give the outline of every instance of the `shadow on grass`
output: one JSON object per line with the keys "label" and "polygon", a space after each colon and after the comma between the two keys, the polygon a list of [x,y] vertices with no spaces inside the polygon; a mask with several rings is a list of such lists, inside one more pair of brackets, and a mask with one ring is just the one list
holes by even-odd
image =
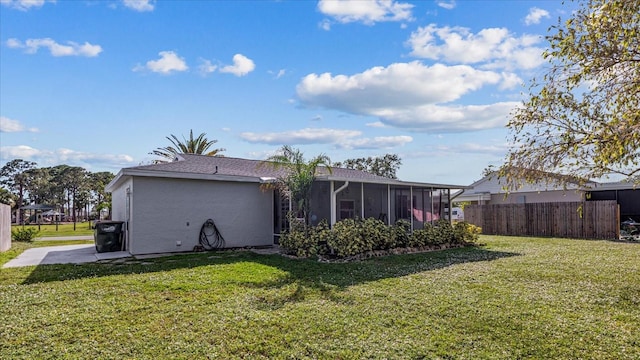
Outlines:
{"label": "shadow on grass", "polygon": [[34,268],[24,279],[21,284],[29,284],[116,275],[149,273],[210,266],[234,264],[241,262],[250,262],[276,268],[288,274],[273,281],[255,283],[249,282],[241,284],[248,287],[257,286],[269,288],[283,286],[295,282],[321,291],[328,287],[341,288],[386,278],[395,278],[426,271],[434,270],[458,264],[495,260],[520,255],[515,253],[487,250],[481,247],[467,247],[426,253],[383,256],[362,261],[346,263],[322,263],[311,259],[298,260],[276,255],[262,255],[247,251],[229,251],[188,254],[132,261],[100,263],[41,265]]}

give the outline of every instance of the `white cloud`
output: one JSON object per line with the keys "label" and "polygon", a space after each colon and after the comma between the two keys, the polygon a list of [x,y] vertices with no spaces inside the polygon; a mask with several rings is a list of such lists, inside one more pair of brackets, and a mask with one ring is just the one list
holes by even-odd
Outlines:
{"label": "white cloud", "polygon": [[389,125],[414,131],[465,132],[502,127],[506,125],[510,113],[520,102],[499,102],[499,103],[480,105],[425,105],[409,107],[400,107],[381,109],[370,114],[380,118],[383,123]]}
{"label": "white cloud", "polygon": [[39,8],[43,6],[47,2],[51,3],[55,3],[55,0],[0,0],[0,3],[5,6],[15,9],[23,11],[27,11],[33,8]]}
{"label": "white cloud", "polygon": [[96,57],[103,51],[100,45],[94,45],[87,42],[80,44],[70,41],[68,41],[66,45],[60,44],[50,38],[32,39],[27,39],[24,43],[19,40],[14,38],[11,38],[6,41],[6,45],[11,48],[18,48],[25,49],[25,53],[34,54],[42,47],[48,48],[52,56],[58,57],[63,56],[73,56]]}
{"label": "white cloud", "polygon": [[459,146],[454,148],[454,151],[458,152],[476,154],[487,154],[499,156],[506,154],[509,149],[509,144],[505,142],[500,144],[489,144],[467,143],[462,144]]}
{"label": "white cloud", "polygon": [[269,70],[268,72],[269,74],[274,76],[275,79],[279,79],[286,75],[287,73],[286,69],[281,69],[277,71]]}
{"label": "white cloud", "polygon": [[170,74],[174,72],[181,72],[185,71],[189,69],[184,59],[178,56],[175,52],[171,51],[159,51],[160,59],[156,60],[151,60],[147,62],[145,66],[138,65],[134,67],[133,71],[141,71],[145,69],[154,72],[165,74]]}
{"label": "white cloud", "polygon": [[520,77],[513,73],[509,73],[503,72],[501,75],[503,79],[503,80],[499,86],[499,89],[503,90],[516,88],[517,87],[523,84],[524,82]]}
{"label": "white cloud", "polygon": [[501,67],[507,69],[515,68],[529,69],[539,66],[545,61],[541,56],[543,49],[535,46],[541,41],[541,37],[532,35],[524,35],[517,38],[505,28],[490,28],[484,29],[475,34],[470,32],[469,28],[459,27],[438,27],[433,23],[412,33],[406,44],[412,48],[411,55],[422,58],[445,61],[449,63],[476,64],[482,64],[486,68],[492,68]]}
{"label": "white cloud", "polygon": [[81,166],[89,169],[94,166],[118,169],[125,166],[131,166],[135,160],[131,156],[122,154],[98,154],[75,151],[70,149],[62,148],[53,151],[36,149],[32,147],[23,145],[17,146],[6,146],[0,147],[0,160],[9,160],[18,158],[37,162],[39,166],[53,166],[61,164],[67,164],[73,166]]}
{"label": "white cloud", "polygon": [[466,65],[449,66],[438,64],[427,66],[418,61],[407,63],[398,63],[392,64],[387,67],[375,67],[358,74],[350,76],[342,75],[331,76],[330,72],[318,75],[313,73],[305,76],[297,86],[297,94],[301,101],[307,105],[324,107],[359,114],[369,114],[382,108],[409,106],[447,102],[456,100],[466,93],[480,89],[483,85],[500,83],[501,76],[495,72],[478,70]]}
{"label": "white cloud", "polygon": [[532,8],[530,8],[528,15],[525,17],[524,22],[526,25],[539,24],[542,18],[550,18],[550,13],[546,10],[535,7]]}
{"label": "white cloud", "polygon": [[322,29],[326,31],[332,30],[331,29],[331,21],[327,19],[323,19],[319,24],[318,26]]}
{"label": "white cloud", "polygon": [[[320,0],[317,7],[320,12],[335,19],[340,23],[361,22],[368,25],[372,25],[377,22],[396,21],[408,21],[412,20],[412,11],[413,5],[390,0],[371,0],[367,1],[357,0]],[[325,21],[321,26],[326,30],[330,29],[330,25]]]}
{"label": "white cloud", "polygon": [[276,145],[311,144],[330,144],[344,139],[356,137],[361,135],[361,131],[351,130],[344,130],[321,128],[306,128],[304,129],[281,132],[261,133],[246,132],[239,134],[242,139],[251,143],[260,143]]}
{"label": "white cloud", "polygon": [[362,135],[362,131],[352,130],[344,130],[324,128],[306,128],[304,129],[280,132],[260,133],[246,132],[239,135],[244,140],[251,143],[261,143],[273,145],[330,144],[339,149],[387,149],[403,145],[414,140],[409,136],[388,136],[369,138],[358,138]]}
{"label": "white cloud", "polygon": [[297,94],[300,101],[310,107],[322,107],[359,115],[378,117],[380,124],[408,129],[412,131],[432,131],[453,132],[470,131],[505,126],[510,110],[518,103],[509,102],[481,105],[463,105],[447,104],[459,99],[467,93],[481,89],[484,85],[500,85],[510,89],[520,79],[511,75],[479,70],[466,65],[449,66],[438,64],[430,66],[415,61],[410,63],[399,63],[384,67],[376,67],[352,76],[324,74],[312,74],[305,76],[297,86]]}
{"label": "white cloud", "polygon": [[402,146],[413,141],[413,138],[409,136],[386,136],[382,137],[367,138],[355,139],[348,139],[340,143],[336,144],[338,148],[347,149],[390,149],[395,147]]}
{"label": "white cloud", "polygon": [[451,10],[455,8],[456,6],[456,0],[440,0],[436,2],[438,6],[448,10]]}
{"label": "white cloud", "polygon": [[123,0],[123,2],[124,6],[133,10],[140,12],[146,12],[153,11],[155,6],[155,0]]}
{"label": "white cloud", "polygon": [[14,132],[25,132],[23,131],[32,132],[37,132],[40,131],[36,128],[25,128],[23,124],[16,120],[11,119],[7,117],[0,116],[0,132],[7,132],[5,133]]}
{"label": "white cloud", "polygon": [[0,147],[0,159],[12,159],[17,158],[29,160],[41,154],[41,151],[25,145],[18,146],[4,146]]}
{"label": "white cloud", "polygon": [[383,128],[388,126],[384,124],[384,123],[380,121],[378,121],[374,122],[365,124],[366,126],[376,128]]}
{"label": "white cloud", "polygon": [[198,67],[199,72],[204,75],[214,72],[218,67],[217,65],[213,65],[209,60],[204,59],[200,59],[200,64]]}
{"label": "white cloud", "polygon": [[255,69],[255,65],[253,61],[247,57],[241,54],[236,54],[233,58],[233,65],[224,66],[218,71],[225,73],[230,73],[238,77],[246,75]]}

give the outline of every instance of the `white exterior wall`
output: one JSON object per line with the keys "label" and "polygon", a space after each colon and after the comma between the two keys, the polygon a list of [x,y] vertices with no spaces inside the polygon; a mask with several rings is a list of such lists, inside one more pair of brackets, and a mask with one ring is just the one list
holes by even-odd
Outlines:
{"label": "white exterior wall", "polygon": [[573,202],[582,201],[582,193],[573,190],[562,191],[558,190],[556,191],[534,192],[523,192],[511,193],[505,198],[504,194],[492,194],[490,204],[504,204],[527,203],[565,202]]}
{"label": "white exterior wall", "polygon": [[123,181],[120,187],[119,187],[112,192],[112,203],[111,216],[112,220],[117,221],[127,221],[126,206],[126,189],[128,188],[133,192],[133,182],[131,177]]}
{"label": "white exterior wall", "polygon": [[513,191],[505,198],[505,192],[503,189],[505,180],[494,177],[484,179],[472,185],[472,189],[465,190],[463,195],[458,197],[453,201],[467,201],[478,202],[479,197],[490,196],[491,199],[485,204],[503,204],[522,203],[522,199],[526,203],[559,202],[573,202],[582,200],[583,192],[578,190],[576,186],[571,186],[566,190],[552,184],[541,183],[539,184],[525,184],[517,190]]}
{"label": "white exterior wall", "polygon": [[0,203],[0,252],[8,251],[11,247],[11,207],[8,205]]}
{"label": "white exterior wall", "polygon": [[[134,177],[131,184],[131,216],[129,230],[129,252],[134,255],[154,253],[181,252],[191,251],[198,244],[201,227],[207,219],[212,219],[225,240],[225,248],[273,245],[273,203],[272,192],[263,192],[258,183],[209,181],[143,177]],[[114,220],[125,220],[126,184],[114,191]],[[121,209],[116,212],[116,205]]]}

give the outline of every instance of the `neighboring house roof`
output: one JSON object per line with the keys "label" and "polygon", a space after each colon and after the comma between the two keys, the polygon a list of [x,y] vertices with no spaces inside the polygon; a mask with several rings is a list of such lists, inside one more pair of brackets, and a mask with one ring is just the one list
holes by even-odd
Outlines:
{"label": "neighboring house roof", "polygon": [[[286,168],[275,168],[267,161],[227,157],[210,156],[187,154],[181,154],[176,161],[164,163],[131,167],[122,169],[106,187],[107,191],[111,190],[127,176],[138,176],[211,180],[230,181],[263,182],[269,182],[286,175]],[[331,174],[326,167],[319,167],[316,178],[320,181],[349,181],[386,184],[402,186],[413,186],[430,187],[442,189],[456,189],[465,188],[463,186],[400,181],[379,176],[359,170],[331,167]]]}
{"label": "neighboring house roof", "polygon": [[[573,178],[567,178],[569,182],[566,187],[559,182],[550,181],[537,184],[524,184],[520,189],[510,191],[511,194],[550,191],[591,191],[614,190],[625,190],[638,188],[633,182],[629,181],[612,182],[602,183],[594,181],[589,181],[581,186],[579,179]],[[459,201],[491,200],[491,194],[504,194],[507,192],[502,188],[507,182],[498,176],[497,172],[493,172],[470,185],[465,189],[456,192],[452,194],[452,198],[456,198]],[[550,178],[562,179],[563,175],[551,174]]]}
{"label": "neighboring house roof", "polygon": [[[506,185],[506,180],[499,177],[498,172],[492,172],[481,179],[473,183],[464,189],[451,195],[459,201],[491,200],[491,194],[505,194],[504,186]],[[577,184],[571,181],[566,185],[561,184],[561,182],[551,181],[534,184],[526,184],[515,190],[511,190],[508,192],[512,194],[550,191],[573,191],[581,189]],[[563,176],[557,174],[549,177],[552,179],[559,179]],[[596,182],[590,182],[591,186]]]}

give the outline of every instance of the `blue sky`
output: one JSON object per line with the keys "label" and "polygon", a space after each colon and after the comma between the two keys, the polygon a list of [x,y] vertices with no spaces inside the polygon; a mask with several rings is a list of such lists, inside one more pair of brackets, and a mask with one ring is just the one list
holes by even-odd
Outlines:
{"label": "blue sky", "polygon": [[82,166],[89,170],[118,172],[119,168],[149,163],[153,149],[168,145],[166,135],[188,136],[190,129],[217,141],[226,156],[263,159],[285,144],[299,148],[310,157],[324,152],[332,161],[396,153],[404,160],[398,175],[404,180],[467,185],[480,178],[484,167],[500,164],[508,147],[505,127],[510,110],[519,103],[528,80],[543,73],[546,66],[541,54],[547,44],[544,38],[548,28],[568,16],[573,8],[558,1],[346,1],[204,1],[102,0],[98,1],[0,0],[0,164],[18,158],[37,162],[40,167],[62,164]]}

